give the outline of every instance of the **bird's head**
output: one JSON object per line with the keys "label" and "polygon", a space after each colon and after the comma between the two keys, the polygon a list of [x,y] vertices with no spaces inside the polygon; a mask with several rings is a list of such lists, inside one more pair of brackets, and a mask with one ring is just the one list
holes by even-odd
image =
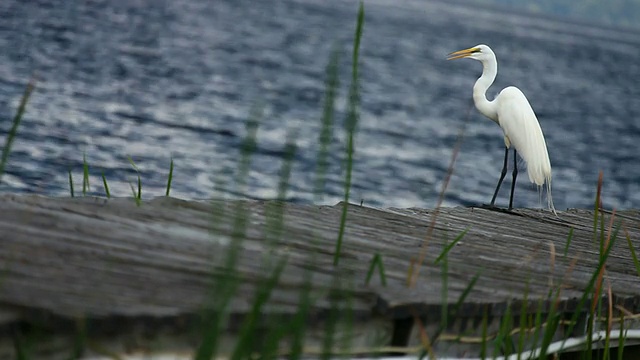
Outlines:
{"label": "bird's head", "polygon": [[492,50],[488,46],[483,44],[480,44],[473,47],[453,52],[448,55],[447,60],[452,60],[464,58],[469,58],[480,61],[486,61],[496,57]]}

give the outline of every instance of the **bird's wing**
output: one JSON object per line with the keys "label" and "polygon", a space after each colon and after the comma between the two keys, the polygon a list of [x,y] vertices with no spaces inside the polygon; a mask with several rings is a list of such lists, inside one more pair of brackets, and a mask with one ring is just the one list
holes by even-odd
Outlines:
{"label": "bird's wing", "polygon": [[527,165],[527,170],[530,181],[538,185],[543,185],[545,181],[549,182],[551,178],[551,168],[545,141],[542,131],[532,108],[525,96],[517,87],[507,87],[500,93],[496,99],[497,104],[498,122],[511,144],[525,161]]}

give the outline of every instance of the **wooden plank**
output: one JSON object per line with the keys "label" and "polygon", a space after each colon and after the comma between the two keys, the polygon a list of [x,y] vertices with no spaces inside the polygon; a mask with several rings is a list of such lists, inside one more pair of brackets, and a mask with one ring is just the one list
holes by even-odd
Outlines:
{"label": "wooden plank", "polygon": [[[517,304],[527,292],[529,299],[546,299],[550,288],[563,284],[561,309],[572,311],[598,264],[599,246],[593,239],[593,211],[569,210],[556,217],[548,212],[535,210],[517,210],[512,214],[476,208],[444,208],[439,211],[432,236],[426,239],[434,211],[422,209],[377,209],[350,205],[340,266],[332,266],[342,206],[319,206],[257,201],[186,201],[169,198],[159,198],[144,202],[139,208],[131,199],[54,198],[10,195],[0,195],[0,268],[5,269],[0,282],[0,301],[7,316],[0,317],[0,326],[29,320],[29,314],[45,314],[52,328],[79,317],[107,324],[118,319],[132,329],[152,318],[171,323],[180,319],[197,319],[201,310],[207,307],[212,283],[223,274],[230,244],[242,239],[236,274],[242,283],[230,304],[230,312],[241,317],[250,309],[257,286],[263,283],[270,273],[269,258],[287,256],[287,264],[263,314],[295,315],[306,269],[313,272],[314,317],[320,323],[332,303],[336,277],[351,285],[337,302],[350,301],[359,324],[382,330],[390,338],[395,319],[417,316],[437,322],[443,304],[442,267],[434,262],[449,242],[466,229],[466,235],[449,251],[446,302],[454,305],[475,275],[481,274],[457,316],[472,319],[490,309],[490,316],[501,317],[508,304]],[[622,229],[607,261],[607,277],[617,301],[632,312],[640,311],[640,283],[624,237],[627,233],[636,247],[640,242],[640,211],[630,210],[616,213]],[[382,255],[388,284],[384,287],[376,274],[369,286],[364,284],[369,265],[375,253]],[[415,288],[406,287],[411,260],[424,250],[426,255]],[[238,213],[246,223],[246,232],[236,237]],[[574,232],[566,257],[563,253],[570,228]],[[282,228],[277,224],[280,213],[283,219]]]}

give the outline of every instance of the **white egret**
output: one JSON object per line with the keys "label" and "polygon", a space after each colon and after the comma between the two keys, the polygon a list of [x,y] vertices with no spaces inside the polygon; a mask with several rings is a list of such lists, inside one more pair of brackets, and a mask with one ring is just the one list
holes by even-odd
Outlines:
{"label": "white egret", "polygon": [[551,167],[545,140],[540,125],[530,104],[521,90],[513,86],[506,87],[490,102],[486,97],[486,92],[495,80],[497,73],[497,61],[494,53],[489,46],[482,44],[470,48],[454,52],[448,55],[448,60],[468,58],[480,61],[483,66],[483,71],[473,87],[473,100],[478,111],[488,118],[494,121],[502,128],[504,135],[505,151],[503,168],[498,183],[491,201],[490,206],[495,208],[495,201],[501,184],[507,172],[508,157],[509,149],[513,146],[514,164],[509,205],[508,210],[512,209],[514,192],[517,174],[517,153],[523,158],[527,166],[529,180],[540,188],[546,183],[548,208],[556,214],[551,195]]}

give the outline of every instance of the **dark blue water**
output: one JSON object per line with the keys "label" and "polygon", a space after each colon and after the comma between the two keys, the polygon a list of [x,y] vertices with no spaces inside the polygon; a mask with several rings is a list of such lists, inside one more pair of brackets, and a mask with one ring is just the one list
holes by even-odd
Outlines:
{"label": "dark blue water", "polygon": [[[137,0],[39,1],[3,0],[0,4],[0,113],[4,136],[26,83],[34,73],[39,78],[1,185],[2,191],[27,192],[61,196],[69,195],[68,173],[71,169],[79,190],[84,152],[91,167],[91,190],[102,193],[101,175],[104,171],[114,195],[129,196],[136,176],[126,156],[131,156],[140,169],[144,196],[163,195],[171,155],[175,163],[172,195],[185,198],[234,196],[215,188],[220,179],[227,180],[223,188],[234,188],[229,182],[237,168],[246,121],[255,108],[262,108],[256,154],[253,158],[247,195],[257,198],[276,197],[286,133],[295,130],[297,147],[288,196],[294,201],[312,201],[326,66],[333,47],[342,49],[338,111],[329,160],[327,193],[321,201],[335,204],[342,196],[344,134],[342,130],[350,72],[350,57],[357,7],[356,1]],[[472,60],[444,61],[447,52],[483,43],[490,45],[499,57],[499,74],[491,94],[510,84],[522,88],[535,109],[545,134],[553,168],[553,194],[557,209],[592,206],[599,169],[604,172],[604,201],[607,206],[625,208],[640,207],[640,51],[640,32],[574,24],[522,15],[498,13],[439,2],[367,0],[361,59],[361,115],[357,134],[352,199],[373,206],[435,206],[461,126],[468,124],[444,205],[474,204],[489,201],[502,165],[503,143],[500,128],[473,110],[467,122],[472,86],[482,67]],[[541,205],[537,191],[524,174],[518,181],[515,206],[535,207]],[[508,180],[499,201],[506,203]]]}

